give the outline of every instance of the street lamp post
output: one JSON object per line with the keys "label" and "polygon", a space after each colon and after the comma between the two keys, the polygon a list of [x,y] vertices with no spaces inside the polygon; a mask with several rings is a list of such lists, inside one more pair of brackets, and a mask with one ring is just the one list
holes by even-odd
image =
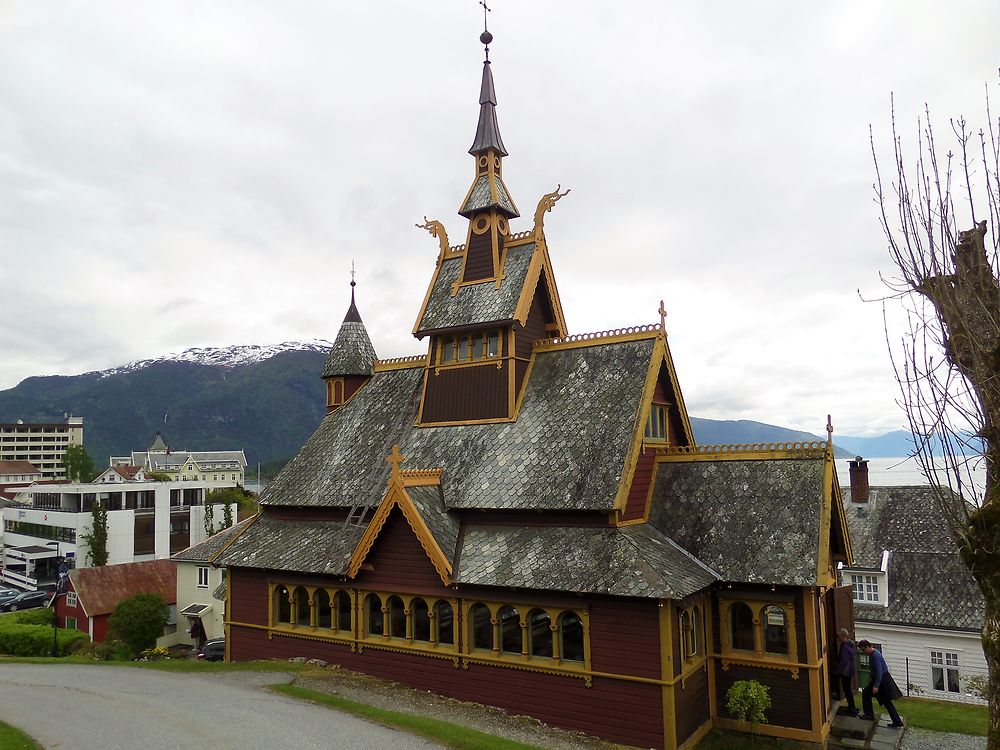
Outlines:
{"label": "street lamp post", "polygon": [[58,564],[56,588],[50,601],[50,605],[53,615],[53,640],[51,654],[53,658],[58,658],[58,622],[57,607],[58,597],[66,593],[68,582],[68,567],[62,560],[59,554],[60,550],[60,544],[57,539],[56,541],[47,543],[47,546],[55,545],[57,557],[56,558]]}

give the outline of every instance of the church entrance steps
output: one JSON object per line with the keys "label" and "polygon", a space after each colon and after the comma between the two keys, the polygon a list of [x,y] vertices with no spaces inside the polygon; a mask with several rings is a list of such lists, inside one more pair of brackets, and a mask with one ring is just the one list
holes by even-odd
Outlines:
{"label": "church entrance steps", "polygon": [[837,714],[832,723],[827,746],[829,750],[898,750],[901,744],[905,728],[897,729],[889,727],[889,718],[882,714],[875,714],[875,721],[864,720],[845,714]]}

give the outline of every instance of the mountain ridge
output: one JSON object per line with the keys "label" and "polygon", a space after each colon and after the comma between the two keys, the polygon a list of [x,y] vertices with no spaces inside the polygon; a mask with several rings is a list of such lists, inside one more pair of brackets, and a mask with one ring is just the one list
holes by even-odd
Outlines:
{"label": "mountain ridge", "polygon": [[[53,421],[70,412],[84,417],[84,443],[97,466],[105,466],[109,457],[147,448],[154,432],[161,431],[170,445],[179,450],[244,449],[250,464],[279,462],[292,456],[313,433],[325,414],[324,388],[319,380],[331,342],[318,339],[300,342],[289,341],[278,344],[198,348],[71,376],[31,376],[12,388],[0,392],[0,421]],[[690,417],[697,442],[704,444],[782,443],[823,441],[827,438],[774,425],[747,420],[718,420]],[[912,452],[912,436],[904,430],[870,438],[835,436],[836,456],[842,458],[860,454],[870,458],[903,456]]]}

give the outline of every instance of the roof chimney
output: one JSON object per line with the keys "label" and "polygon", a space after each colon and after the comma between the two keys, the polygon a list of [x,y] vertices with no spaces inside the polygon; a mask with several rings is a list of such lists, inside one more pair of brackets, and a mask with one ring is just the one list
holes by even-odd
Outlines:
{"label": "roof chimney", "polygon": [[849,468],[851,492],[851,498],[853,503],[868,503],[870,494],[868,468],[868,461],[863,459],[862,456],[856,456],[855,459],[849,462]]}

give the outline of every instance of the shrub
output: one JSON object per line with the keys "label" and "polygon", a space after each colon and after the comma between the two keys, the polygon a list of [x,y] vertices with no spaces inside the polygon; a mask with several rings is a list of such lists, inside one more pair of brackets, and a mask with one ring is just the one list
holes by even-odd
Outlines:
{"label": "shrub", "polygon": [[30,625],[45,625],[51,627],[53,619],[53,610],[46,608],[37,608],[35,609],[22,610],[9,615],[13,620],[21,624]]}
{"label": "shrub", "polygon": [[169,649],[162,647],[154,647],[141,651],[138,658],[139,661],[156,661],[170,658],[171,656]]}
{"label": "shrub", "polygon": [[[50,656],[52,651],[53,635],[52,615],[49,609],[39,609],[14,613],[0,617],[0,653],[15,656]],[[88,635],[76,630],[58,629],[56,645],[58,655],[66,655],[80,641],[89,641]]]}
{"label": "shrub", "polygon": [[162,636],[170,611],[159,594],[139,594],[123,600],[118,604],[109,619],[109,625],[113,634],[124,642],[133,654],[155,647],[157,639]]}
{"label": "shrub", "polygon": [[768,688],[755,680],[741,680],[733,683],[726,694],[728,710],[737,720],[750,723],[751,736],[755,734],[756,726],[761,723],[768,723],[764,712],[772,706]]}

